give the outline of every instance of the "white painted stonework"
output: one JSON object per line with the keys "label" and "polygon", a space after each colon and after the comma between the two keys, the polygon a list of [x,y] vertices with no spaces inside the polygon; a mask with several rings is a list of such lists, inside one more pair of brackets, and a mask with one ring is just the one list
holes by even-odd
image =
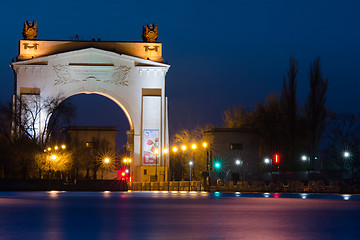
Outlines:
{"label": "white painted stonework", "polygon": [[[52,41],[20,40],[20,52],[16,62],[11,64],[15,74],[16,87],[15,92],[17,96],[31,92],[40,93],[40,99],[59,96],[67,98],[74,95],[82,93],[103,95],[116,103],[124,112],[128,119],[131,130],[128,139],[132,161],[131,171],[134,181],[150,181],[150,175],[154,175],[155,167],[164,174],[166,180],[168,161],[164,156],[163,149],[168,147],[168,133],[167,100],[165,93],[165,76],[170,66],[162,63],[161,48],[161,43],[104,42]],[[144,163],[144,146],[143,135],[146,130],[158,131],[158,148],[157,164]],[[39,119],[40,132],[44,123],[44,119]],[[155,50],[149,51],[149,47]]]}

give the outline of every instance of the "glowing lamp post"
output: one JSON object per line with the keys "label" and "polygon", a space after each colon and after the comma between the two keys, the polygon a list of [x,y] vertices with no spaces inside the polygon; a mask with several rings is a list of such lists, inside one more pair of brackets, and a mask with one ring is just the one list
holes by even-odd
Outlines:
{"label": "glowing lamp post", "polygon": [[238,168],[239,179],[240,181],[240,166],[242,165],[242,161],[238,159],[236,161],[235,159],[235,164]]}
{"label": "glowing lamp post", "polygon": [[101,177],[103,181],[103,174],[105,165],[108,165],[110,163],[110,159],[107,157],[105,157],[102,161],[103,164],[102,165],[101,171],[102,169],[101,173]]}
{"label": "glowing lamp post", "polygon": [[308,157],[306,155],[302,155],[301,158],[302,162],[303,160],[304,162],[308,160]]}
{"label": "glowing lamp post", "polygon": [[189,162],[190,174],[190,178],[189,187],[189,191],[191,191],[191,185],[192,177],[192,173],[191,168],[192,170],[193,161],[191,161]]}
{"label": "glowing lamp post", "polygon": [[271,163],[271,162],[269,158],[265,158],[264,161],[265,164],[268,165]]}

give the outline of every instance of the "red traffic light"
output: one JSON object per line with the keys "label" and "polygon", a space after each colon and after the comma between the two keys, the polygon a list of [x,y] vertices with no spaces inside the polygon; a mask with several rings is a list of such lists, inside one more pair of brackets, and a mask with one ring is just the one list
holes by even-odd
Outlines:
{"label": "red traffic light", "polygon": [[275,164],[279,164],[280,162],[280,155],[279,154],[275,154],[274,156],[274,160]]}

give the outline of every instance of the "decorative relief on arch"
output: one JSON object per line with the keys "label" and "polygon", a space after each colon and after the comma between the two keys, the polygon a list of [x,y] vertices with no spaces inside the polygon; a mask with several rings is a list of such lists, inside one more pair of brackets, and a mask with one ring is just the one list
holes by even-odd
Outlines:
{"label": "decorative relief on arch", "polygon": [[57,85],[61,85],[67,83],[69,83],[71,79],[71,75],[69,71],[69,67],[65,65],[58,64],[53,66],[53,70],[56,76],[54,83],[55,87]]}
{"label": "decorative relief on arch", "polygon": [[112,78],[111,80],[106,81],[104,82],[109,82],[115,84],[115,85],[128,86],[128,81],[129,75],[131,68],[123,65],[119,65],[121,66],[116,66],[113,73]]}
{"label": "decorative relief on arch", "polygon": [[107,67],[101,66],[71,66],[58,64],[53,66],[53,71],[55,75],[55,79],[54,84],[55,86],[59,85],[63,85],[68,83],[79,82],[87,82],[91,80],[95,80],[98,82],[102,82],[116,85],[121,86],[128,86],[129,75],[131,68],[123,65],[113,67],[105,66]]}

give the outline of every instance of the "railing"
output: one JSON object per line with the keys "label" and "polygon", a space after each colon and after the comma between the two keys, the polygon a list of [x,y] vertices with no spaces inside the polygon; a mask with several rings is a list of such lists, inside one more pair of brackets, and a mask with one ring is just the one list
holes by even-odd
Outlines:
{"label": "railing", "polygon": [[272,192],[295,193],[360,193],[360,183],[348,183],[341,181],[332,181],[327,184],[323,181],[313,181],[305,182],[299,181],[277,182],[272,182],[256,181],[250,182],[244,181],[240,181],[235,184],[232,182],[228,182],[222,183],[221,181],[217,181],[217,185],[211,186],[204,185],[202,181],[192,181],[190,186],[189,181],[173,181],[169,182],[140,182],[128,183],[128,189],[134,191],[203,191],[214,192],[218,191],[223,192]]}

